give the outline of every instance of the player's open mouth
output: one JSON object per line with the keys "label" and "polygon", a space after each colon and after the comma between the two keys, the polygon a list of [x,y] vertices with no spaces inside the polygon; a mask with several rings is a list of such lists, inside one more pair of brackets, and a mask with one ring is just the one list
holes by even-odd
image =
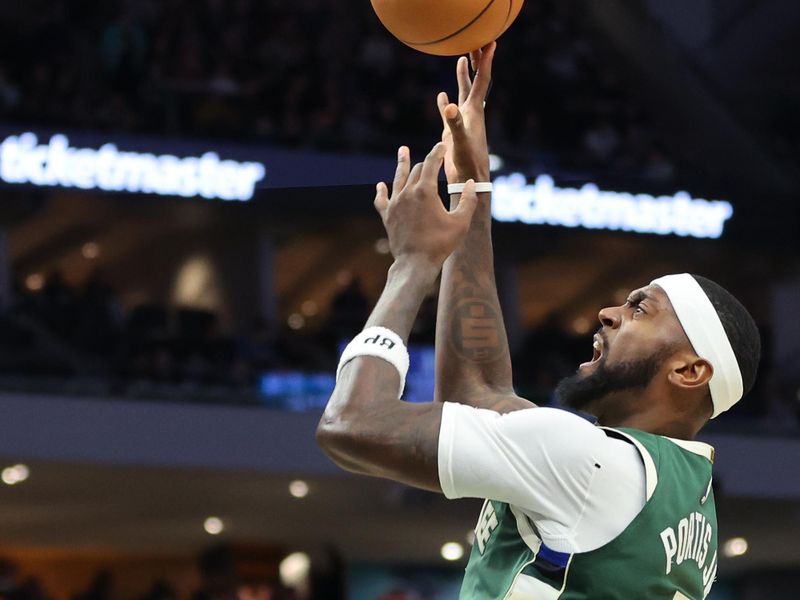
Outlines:
{"label": "player's open mouth", "polygon": [[594,337],[593,346],[593,355],[591,360],[587,362],[582,363],[580,367],[588,366],[593,364],[597,362],[602,358],[603,352],[603,345],[601,337],[597,333]]}

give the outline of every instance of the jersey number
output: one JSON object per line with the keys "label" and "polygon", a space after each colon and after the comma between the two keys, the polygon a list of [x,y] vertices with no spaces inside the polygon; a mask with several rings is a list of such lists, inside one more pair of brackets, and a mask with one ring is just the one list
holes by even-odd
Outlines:
{"label": "jersey number", "polygon": [[475,540],[478,545],[479,550],[482,556],[484,554],[486,545],[492,534],[498,525],[497,517],[492,501],[486,500],[478,520],[475,530]]}

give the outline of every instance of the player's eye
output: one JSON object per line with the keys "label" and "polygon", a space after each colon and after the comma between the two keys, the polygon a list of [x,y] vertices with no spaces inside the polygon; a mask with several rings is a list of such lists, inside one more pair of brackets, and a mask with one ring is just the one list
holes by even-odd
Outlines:
{"label": "player's eye", "polygon": [[634,308],[633,309],[634,314],[646,314],[646,311],[642,308],[641,304],[641,300],[628,300],[626,303],[626,307]]}

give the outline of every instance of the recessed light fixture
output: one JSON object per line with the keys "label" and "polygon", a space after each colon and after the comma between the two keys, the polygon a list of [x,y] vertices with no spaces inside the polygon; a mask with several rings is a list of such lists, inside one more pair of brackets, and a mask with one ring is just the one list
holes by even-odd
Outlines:
{"label": "recessed light fixture", "polygon": [[443,559],[450,561],[454,561],[458,560],[462,558],[464,554],[464,548],[460,543],[456,542],[449,542],[442,545],[440,552]]}
{"label": "recessed light fixture", "polygon": [[723,553],[725,556],[730,558],[742,556],[747,553],[749,546],[748,541],[742,537],[735,537],[726,541],[723,546]]}
{"label": "recessed light fixture", "polygon": [[24,482],[29,478],[30,472],[29,468],[24,463],[4,468],[0,477],[5,484],[10,485],[15,485]]}
{"label": "recessed light fixture", "polygon": [[224,525],[223,521],[219,517],[212,516],[205,519],[204,524],[204,530],[210,535],[219,535],[224,529]]}
{"label": "recessed light fixture", "polygon": [[309,491],[309,486],[305,481],[301,480],[293,480],[289,485],[289,491],[292,496],[296,498],[304,498],[308,495]]}
{"label": "recessed light fixture", "polygon": [[300,552],[295,552],[285,557],[279,564],[279,574],[281,582],[287,587],[294,588],[303,585],[308,577],[310,569],[310,559],[307,553]]}

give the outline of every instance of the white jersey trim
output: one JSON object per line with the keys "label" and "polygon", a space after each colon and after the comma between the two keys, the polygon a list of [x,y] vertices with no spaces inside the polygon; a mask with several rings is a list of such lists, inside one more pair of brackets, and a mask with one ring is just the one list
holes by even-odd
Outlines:
{"label": "white jersey trim", "polygon": [[510,505],[509,507],[516,520],[517,530],[521,538],[532,552],[537,555],[542,545],[542,541],[540,537],[534,529],[529,519],[520,508]]}
{"label": "white jersey trim", "polygon": [[649,501],[654,493],[658,482],[658,475],[656,467],[652,457],[645,447],[635,438],[617,429],[611,428],[601,427],[601,429],[607,430],[624,437],[632,443],[638,450],[642,458],[645,469],[646,491],[646,501]]}
{"label": "white jersey trim", "polygon": [[715,449],[711,446],[703,442],[677,439],[664,436],[668,440],[682,448],[688,451],[706,458],[713,464],[715,455]]}
{"label": "white jersey trim", "polygon": [[513,583],[511,588],[506,596],[506,600],[557,600],[562,591],[555,588],[534,577],[520,573]]}

